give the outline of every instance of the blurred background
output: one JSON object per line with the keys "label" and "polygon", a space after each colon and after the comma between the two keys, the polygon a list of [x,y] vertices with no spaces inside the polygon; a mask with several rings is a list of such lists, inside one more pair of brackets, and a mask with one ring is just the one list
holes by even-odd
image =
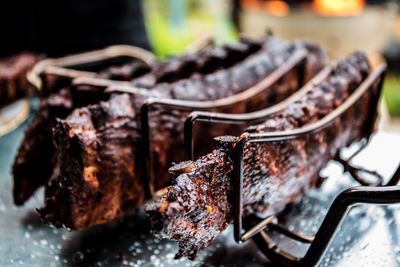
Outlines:
{"label": "blurred background", "polygon": [[204,41],[208,38],[215,38],[217,43],[233,41],[241,34],[253,37],[263,36],[268,29],[281,38],[290,40],[300,38],[309,38],[319,42],[326,47],[331,58],[341,57],[356,50],[365,50],[375,65],[385,60],[389,66],[389,70],[384,87],[384,102],[381,109],[381,122],[379,127],[384,130],[400,132],[400,1],[368,0],[292,0],[283,1],[273,0],[216,0],[212,1],[204,0],[147,0],[143,1],[145,16],[145,22],[152,48],[158,57],[163,58],[186,51],[198,43]]}
{"label": "blurred background", "polygon": [[[387,131],[400,131],[400,0],[141,0],[115,0],[111,2],[107,0],[61,0],[56,2],[49,0],[17,0],[1,2],[0,7],[4,12],[0,17],[1,33],[5,37],[0,44],[0,107],[4,105],[3,101],[7,96],[6,79],[21,81],[35,59],[6,59],[24,51],[45,57],[58,57],[74,53],[101,48],[115,44],[131,44],[153,51],[160,60],[195,49],[212,40],[218,44],[235,41],[241,34],[253,37],[261,37],[269,31],[284,39],[310,38],[320,43],[328,49],[331,59],[343,56],[356,50],[365,50],[374,64],[386,61],[390,67],[384,87],[384,103],[381,111],[382,117],[380,127]],[[20,111],[0,109],[0,126],[15,116]],[[11,100],[19,98],[12,94]],[[23,87],[28,87],[23,83],[17,83]],[[21,96],[30,93],[21,92]],[[9,67],[16,66],[16,71]]]}

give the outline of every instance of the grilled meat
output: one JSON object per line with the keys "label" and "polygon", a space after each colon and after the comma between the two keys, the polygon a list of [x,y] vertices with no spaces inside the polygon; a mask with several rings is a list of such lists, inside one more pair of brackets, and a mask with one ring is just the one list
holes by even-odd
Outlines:
{"label": "grilled meat", "polygon": [[[300,199],[305,191],[316,184],[319,172],[338,152],[343,147],[362,138],[363,128],[368,112],[368,102],[371,96],[366,96],[343,117],[336,121],[326,130],[297,139],[282,142],[249,144],[244,150],[244,184],[243,189],[244,215],[255,214],[261,216],[273,215],[280,211],[288,204]],[[161,198],[145,207],[152,218],[154,231],[162,236],[178,241],[179,245],[178,257],[185,256],[193,259],[199,251],[208,246],[233,220],[232,215],[233,211],[232,200],[233,183],[231,177],[233,165],[230,159],[232,149],[238,140],[233,137],[223,137],[223,145],[195,161],[188,161],[170,168],[173,184]],[[324,81],[314,85],[310,91],[299,99],[282,110],[269,116],[262,124],[252,127],[248,130],[261,133],[294,129],[318,121],[343,103],[368,75],[370,70],[368,61],[363,54],[357,53],[344,60],[337,62]]]}
{"label": "grilled meat", "polygon": [[[45,220],[58,226],[63,225],[72,229],[81,229],[92,225],[106,222],[119,217],[143,202],[143,192],[139,192],[143,171],[143,152],[138,113],[144,99],[149,96],[189,100],[211,100],[229,96],[243,91],[260,81],[286,61],[298,50],[312,47],[316,52],[310,53],[309,60],[313,66],[309,66],[312,71],[320,70],[327,59],[321,49],[317,50],[314,44],[302,41],[275,44],[273,49],[269,51],[268,46],[229,68],[206,74],[197,74],[173,83],[161,83],[148,90],[149,93],[142,98],[132,95],[130,107],[123,106],[116,109],[113,105],[127,105],[128,101],[115,102],[116,96],[109,101],[76,110],[64,120],[57,120],[53,135],[55,141],[59,162],[45,191],[45,207],[39,211]],[[185,113],[176,112],[170,115],[157,110],[153,115],[153,122],[149,127],[157,127],[157,135],[153,141],[152,152],[159,159],[156,186],[161,187],[169,183],[167,169],[173,160],[183,160],[183,155],[175,149],[183,144],[182,130]],[[289,91],[284,91],[279,99],[287,96],[299,87],[296,83]],[[118,197],[118,201],[110,201],[110,196]],[[267,98],[264,102],[275,103]],[[249,106],[244,112],[252,111]],[[114,180],[115,186],[110,185]],[[124,111],[131,111],[127,115]],[[115,115],[114,110],[119,110]],[[124,134],[124,138],[118,138]]]}
{"label": "grilled meat", "polygon": [[33,92],[32,88],[28,82],[26,77],[28,72],[39,60],[40,56],[33,54],[25,52],[12,56],[8,58],[0,59],[0,107],[10,103],[24,97],[30,96]]}

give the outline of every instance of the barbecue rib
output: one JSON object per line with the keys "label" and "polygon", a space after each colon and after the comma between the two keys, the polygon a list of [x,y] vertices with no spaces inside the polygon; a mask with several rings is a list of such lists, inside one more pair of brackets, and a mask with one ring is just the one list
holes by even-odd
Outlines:
{"label": "barbecue rib", "polygon": [[[55,166],[56,155],[53,143],[51,130],[57,118],[63,119],[75,109],[87,105],[97,103],[101,100],[106,100],[108,96],[103,94],[96,88],[88,88],[69,86],[64,79],[57,79],[57,77],[49,76],[46,82],[48,88],[44,92],[47,97],[43,99],[39,109],[22,142],[13,165],[14,187],[14,202],[18,205],[24,204],[39,187],[47,183]],[[133,80],[136,86],[155,86],[157,82],[166,80],[175,81],[190,75],[195,72],[209,73],[219,68],[228,67],[238,62],[247,56],[257,51],[261,48],[262,43],[243,38],[237,48],[230,46],[202,50],[198,52],[169,60],[155,65],[151,71],[141,63],[136,61],[120,66],[114,66],[101,70],[98,76],[105,79],[120,80]],[[282,44],[279,40],[272,36],[268,36],[264,42],[264,46],[270,46]],[[196,58],[201,58],[194,67],[190,63]],[[187,69],[188,64],[192,66],[191,70]]]}
{"label": "barbecue rib", "polygon": [[[15,204],[20,205],[24,204],[38,188],[46,184],[53,172],[56,162],[56,156],[52,136],[52,127],[54,126],[56,119],[65,119],[74,109],[91,104],[97,103],[101,100],[106,100],[108,96],[92,90],[89,96],[86,90],[82,90],[79,86],[61,87],[63,89],[54,89],[66,81],[60,82],[53,80],[53,92],[48,92],[47,97],[42,99],[38,110],[32,122],[27,130],[20,146],[12,168],[14,179],[13,195]],[[108,75],[121,76],[116,74],[116,70],[112,71],[105,70],[103,76]],[[120,68],[129,68],[130,64]]]}
{"label": "barbecue rib", "polygon": [[0,107],[10,103],[24,97],[30,96],[32,93],[32,89],[28,82],[26,77],[27,73],[39,60],[40,56],[33,54],[24,52],[7,58],[0,59]]}
{"label": "barbecue rib", "polygon": [[[221,70],[202,77],[195,76],[190,79],[185,79],[172,84],[161,84],[156,87],[155,91],[163,92],[163,97],[185,100],[195,100],[200,101],[221,99],[241,92],[253,86],[270,74],[286,61],[297,51],[304,49],[308,52],[305,77],[303,77],[305,81],[315,75],[326,63],[326,56],[318,45],[304,41],[296,41],[288,44],[283,44],[267,53],[261,51],[251,56],[241,63],[226,70]],[[151,140],[151,151],[154,161],[151,170],[155,178],[153,187],[157,190],[166,186],[170,180],[166,171],[172,162],[179,162],[184,160],[184,122],[189,112],[185,112],[176,110],[171,112],[161,109],[150,114],[150,128],[153,133]],[[293,73],[279,88],[269,88],[268,95],[257,104],[248,105],[244,103],[237,104],[229,110],[223,111],[230,113],[244,113],[254,111],[266,107],[266,102],[270,105],[283,100],[293,93],[301,86],[297,73],[293,77]],[[208,148],[209,144],[205,143],[203,147]]]}
{"label": "barbecue rib", "polygon": [[[286,205],[299,199],[307,189],[316,184],[319,171],[338,153],[339,149],[362,137],[362,126],[366,120],[369,97],[364,97],[351,111],[347,116],[334,123],[328,130],[305,137],[284,142],[249,144],[244,150],[244,188],[243,194],[244,215],[256,214],[262,217],[275,214],[283,209]],[[152,218],[154,232],[179,242],[178,257],[185,256],[193,259],[200,250],[208,246],[232,221],[232,182],[230,176],[233,166],[229,159],[231,150],[238,139],[225,137],[221,140],[232,139],[222,146],[195,161],[184,162],[174,166],[169,170],[173,179],[173,184],[161,198],[145,207]],[[258,132],[267,132],[294,129],[319,120],[343,103],[368,75],[370,68],[366,57],[361,53],[356,53],[347,59],[337,62],[328,76],[322,83],[313,85],[312,90],[284,109],[268,117],[265,122],[248,130]]]}
{"label": "barbecue rib", "polygon": [[13,166],[14,184],[13,192],[14,194],[14,202],[18,205],[23,204],[35,191],[39,187],[47,182],[47,178],[52,174],[55,161],[54,156],[51,132],[52,123],[54,117],[64,118],[69,114],[72,108],[72,101],[70,92],[64,89],[56,94],[52,94],[41,102],[38,112],[26,132]]}
{"label": "barbecue rib", "polygon": [[[63,225],[72,229],[80,229],[117,218],[143,202],[143,193],[136,189],[140,187],[143,164],[140,131],[137,114],[143,100],[131,95],[132,106],[123,108],[114,105],[127,105],[127,102],[115,102],[118,96],[109,101],[77,110],[64,120],[58,120],[53,133],[58,156],[61,161],[56,167],[45,193],[45,207],[39,211],[43,219],[58,226]],[[294,52],[304,49],[310,50],[307,67],[312,73],[305,73],[310,77],[323,67],[326,61],[325,53],[316,45],[302,40],[291,43],[280,43],[270,50],[268,46],[249,56],[242,62],[232,65],[232,67],[207,74],[196,74],[173,83],[160,83],[148,90],[155,96],[189,100],[210,100],[229,96],[243,91],[260,81],[286,61]],[[160,170],[165,173],[171,159],[178,155],[178,160],[184,159],[176,152],[174,143],[177,136],[170,135],[176,129],[183,129],[182,114],[172,116],[160,113],[154,117],[159,119],[153,125],[163,127],[158,133],[155,149],[160,159]],[[158,183],[166,185],[168,176],[163,175]],[[129,116],[122,111],[133,110]],[[124,132],[124,139],[119,137]],[[94,125],[90,129],[87,125]]]}
{"label": "barbecue rib", "polygon": [[[106,222],[135,205],[143,202],[143,191],[140,181],[132,179],[134,174],[140,175],[137,167],[132,159],[140,154],[135,150],[139,147],[136,143],[140,138],[135,118],[135,112],[131,105],[131,99],[127,94],[113,96],[109,101],[76,110],[68,117],[68,124],[58,120],[54,129],[55,143],[58,150],[58,165],[46,188],[46,196],[52,195],[46,198],[46,208],[40,211],[46,220],[58,225],[74,226],[80,228],[86,225],[88,221]],[[64,202],[60,205],[60,200]]]}

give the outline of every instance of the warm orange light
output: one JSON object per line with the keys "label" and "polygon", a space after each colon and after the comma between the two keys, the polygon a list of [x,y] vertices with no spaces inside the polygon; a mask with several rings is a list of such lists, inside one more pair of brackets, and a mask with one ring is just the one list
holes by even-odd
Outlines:
{"label": "warm orange light", "polygon": [[365,4],[365,0],[313,0],[312,6],[315,11],[319,14],[325,16],[354,16],[360,14],[364,8]]}
{"label": "warm orange light", "polygon": [[290,10],[290,8],[288,4],[286,2],[282,1],[266,1],[265,4],[265,9],[271,14],[275,16],[284,16],[288,14]]}
{"label": "warm orange light", "polygon": [[260,7],[260,1],[258,0],[243,0],[242,3],[242,7],[247,10],[258,10]]}

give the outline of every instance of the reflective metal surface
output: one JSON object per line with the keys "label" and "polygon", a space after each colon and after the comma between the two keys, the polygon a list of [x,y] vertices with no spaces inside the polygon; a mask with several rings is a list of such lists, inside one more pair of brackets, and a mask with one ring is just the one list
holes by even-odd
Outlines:
{"label": "reflective metal surface", "polygon": [[[212,246],[200,255],[196,261],[181,260],[177,261],[173,259],[177,248],[173,242],[153,238],[149,232],[149,222],[143,212],[133,214],[120,221],[79,232],[69,232],[63,229],[53,229],[41,223],[34,209],[42,203],[42,191],[38,192],[34,198],[23,208],[17,208],[12,204],[10,167],[25,128],[26,124],[13,132],[0,138],[0,266],[177,266],[273,266],[261,254],[251,241],[241,245],[235,243],[232,236],[232,229],[227,230]],[[373,206],[360,206],[353,209],[345,220],[322,262],[320,266],[400,266],[400,223],[400,206],[383,207]],[[341,165],[332,163],[322,173],[330,177],[323,185],[321,189],[310,192],[305,200],[292,208],[289,215],[287,224],[289,229],[298,230],[304,234],[313,234],[318,228],[333,198],[343,189],[352,185],[353,181],[342,175]],[[400,136],[378,132],[373,138],[369,147],[353,160],[355,165],[368,165],[370,169],[376,169],[386,177],[390,176],[398,164],[400,147]],[[295,242],[290,243],[276,235],[276,241],[290,252],[301,256],[307,248]]]}
{"label": "reflective metal surface", "polygon": [[20,125],[27,119],[29,115],[30,105],[28,99],[22,99],[6,106],[0,108],[0,137],[10,132],[16,128]]}

